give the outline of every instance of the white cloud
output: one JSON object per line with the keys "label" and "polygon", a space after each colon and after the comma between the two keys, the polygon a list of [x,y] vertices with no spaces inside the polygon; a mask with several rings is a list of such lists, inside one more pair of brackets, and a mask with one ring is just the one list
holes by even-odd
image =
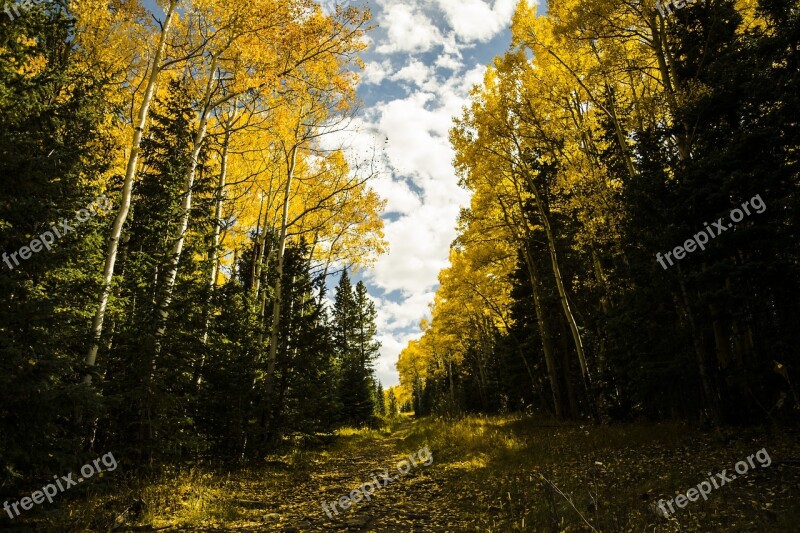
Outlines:
{"label": "white cloud", "polygon": [[387,388],[398,384],[399,382],[396,366],[398,355],[405,347],[410,340],[418,337],[418,333],[381,335],[377,338],[382,344],[380,352],[381,354],[375,365],[376,378]]}
{"label": "white cloud", "polygon": [[388,78],[392,70],[392,65],[391,60],[387,59],[383,61],[372,61],[365,64],[364,68],[360,74],[360,79],[361,83],[378,85],[386,79]]}
{"label": "white cloud", "polygon": [[401,294],[401,298],[382,298],[379,302],[379,330],[386,337],[405,339],[399,348],[394,342],[384,345],[384,353],[394,361],[407,340],[418,335],[417,325],[422,318],[428,316],[428,305],[432,302],[440,270],[448,265],[449,246],[456,235],[455,224],[460,207],[468,203],[469,194],[460,188],[452,164],[454,155],[448,139],[453,117],[459,114],[473,82],[480,80],[485,69],[481,67],[438,82],[429,70],[426,77],[419,76],[413,83],[424,86],[434,83],[438,88],[438,93],[417,91],[404,97],[375,105],[371,128],[389,139],[385,152],[387,165],[403,176],[408,176],[421,191],[422,199],[404,183],[383,178],[375,183],[375,188],[389,199],[389,210],[401,213],[401,218],[386,222],[385,233],[390,245],[390,253],[379,258],[375,266],[366,273],[369,284],[390,293]]}
{"label": "white cloud", "polygon": [[405,180],[396,179],[387,173],[380,176],[371,182],[372,188],[383,198],[387,200],[386,213],[392,213],[406,215],[420,208],[422,204],[422,200],[416,192],[412,191],[408,184]]}
{"label": "white cloud", "polygon": [[455,71],[460,71],[463,67],[463,62],[457,57],[453,55],[449,54],[441,54],[437,59],[435,65],[439,68],[447,69]]}
{"label": "white cloud", "polygon": [[[459,207],[455,203],[451,206],[426,205],[411,215],[403,217],[386,225],[385,232],[391,244],[390,253],[381,257],[367,275],[372,284],[389,292],[399,291],[403,296],[406,316],[415,316],[417,321],[422,318],[426,310],[427,303],[413,298],[432,291],[438,282],[438,272],[447,265],[449,246],[456,234],[453,228]],[[415,325],[394,319],[386,321],[386,325],[395,328],[401,328]],[[385,300],[384,304],[391,306],[392,302]]]}
{"label": "white cloud", "polygon": [[378,315],[377,322],[382,331],[387,331],[408,330],[416,328],[419,324],[421,319],[429,317],[428,307],[429,303],[433,301],[434,293],[432,290],[427,292],[420,292],[408,296],[402,301],[397,302],[387,301],[378,309]]}
{"label": "white cloud", "polygon": [[376,49],[378,54],[392,54],[400,52],[417,53],[429,52],[438,46],[444,47],[441,53],[459,58],[461,50],[473,47],[475,43],[488,41],[509,27],[516,5],[516,0],[436,0],[432,3],[419,0],[376,0],[380,8],[379,25],[385,33]]}
{"label": "white cloud", "polygon": [[477,41],[486,42],[508,27],[515,10],[516,0],[496,0],[492,3],[479,0],[435,0],[439,7],[444,13],[446,19],[460,41],[471,42]]}
{"label": "white cloud", "polygon": [[440,270],[448,266],[449,247],[456,235],[455,226],[460,207],[468,205],[469,193],[460,188],[452,163],[454,154],[448,138],[453,118],[461,115],[473,85],[482,83],[486,67],[482,65],[465,65],[464,52],[498,35],[507,28],[515,6],[515,0],[433,0],[376,0],[379,28],[375,33],[375,44],[362,76],[362,85],[379,85],[387,91],[383,96],[370,92],[371,102],[353,130],[338,139],[354,162],[375,157],[382,172],[370,185],[388,202],[384,233],[389,244],[389,252],[364,273],[368,286],[385,295],[376,299],[381,356],[376,364],[376,375],[387,387],[397,383],[396,361],[399,353],[411,339],[419,337],[418,322],[429,315],[429,305],[433,300]]}
{"label": "white cloud", "polygon": [[389,78],[393,81],[404,81],[413,83],[420,87],[433,76],[433,69],[415,58],[411,58],[407,65]]}
{"label": "white cloud", "polygon": [[442,34],[426,14],[410,5],[404,4],[392,4],[384,7],[378,22],[386,31],[387,39],[377,47],[377,53],[388,54],[399,52],[427,52],[442,41]]}
{"label": "white cloud", "polygon": [[[418,324],[421,319],[429,316],[429,305],[433,300],[439,272],[448,265],[449,247],[456,235],[455,226],[460,207],[468,204],[469,194],[459,187],[452,161],[454,155],[448,139],[453,117],[461,114],[472,85],[481,81],[486,68],[481,66],[438,80],[432,69],[415,60],[411,60],[394,78],[408,80],[412,86],[408,95],[375,104],[360,127],[373,143],[377,139],[385,140],[381,154],[386,168],[392,170],[373,181],[372,185],[388,202],[387,211],[399,214],[399,218],[385,221],[385,234],[390,246],[389,254],[379,257],[374,267],[365,272],[369,285],[381,289],[392,296],[377,299],[378,327],[383,345],[375,373],[387,385],[395,384],[397,379],[395,365],[399,353],[409,340],[419,335]],[[364,146],[367,140],[353,141],[353,146]],[[412,189],[399,175],[411,180],[415,183]]]}

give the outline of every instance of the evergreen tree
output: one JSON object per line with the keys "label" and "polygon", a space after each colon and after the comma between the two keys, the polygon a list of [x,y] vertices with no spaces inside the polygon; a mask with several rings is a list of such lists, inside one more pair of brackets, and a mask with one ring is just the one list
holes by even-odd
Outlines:
{"label": "evergreen tree", "polygon": [[252,435],[256,433],[255,416],[255,406],[258,399],[253,387],[259,371],[257,364],[257,333],[258,324],[256,314],[252,312],[243,293],[239,279],[231,278],[218,292],[220,312],[211,323],[210,338],[217,340],[208,345],[202,380],[195,410],[199,435],[206,444],[200,449],[207,449],[216,456],[226,459],[234,459],[251,452]]}
{"label": "evergreen tree", "polygon": [[355,315],[355,301],[352,287],[349,276],[346,269],[342,274],[338,285],[335,290],[335,296],[333,314],[334,338],[336,354],[340,362],[344,360],[352,351],[356,336],[355,323],[353,319]]}
{"label": "evergreen tree", "polygon": [[374,362],[379,356],[380,344],[375,338],[377,331],[376,321],[377,317],[377,311],[374,303],[370,298],[367,291],[366,286],[363,281],[359,281],[356,286],[355,292],[356,324],[356,337],[355,341],[359,359],[359,364],[370,371],[372,371]]}
{"label": "evergreen tree", "polygon": [[388,415],[391,419],[398,415],[398,406],[396,397],[393,389],[390,389],[388,393],[388,404],[387,408],[388,410]]}
{"label": "evergreen tree", "polygon": [[[154,102],[149,135],[142,141],[142,156],[145,164],[133,192],[133,206],[128,218],[125,239],[119,248],[118,268],[126,274],[119,293],[118,304],[113,300],[110,314],[112,330],[118,341],[112,353],[99,352],[99,361],[105,361],[115,378],[106,384],[104,394],[126,411],[122,426],[107,429],[121,441],[118,447],[131,449],[146,456],[162,447],[156,440],[161,425],[168,426],[185,417],[187,405],[174,394],[165,392],[168,387],[174,393],[186,390],[188,383],[165,385],[169,366],[180,376],[186,368],[176,368],[172,359],[172,352],[156,364],[153,360],[153,335],[156,325],[156,304],[171,241],[177,222],[182,177],[189,165],[189,141],[193,112],[188,94],[177,79],[168,85],[166,94]],[[117,312],[125,315],[127,320],[115,328],[113,318]]]}
{"label": "evergreen tree", "polygon": [[[316,279],[311,265],[328,245],[331,262],[346,259],[362,265],[383,248],[379,199],[339,150],[322,155],[317,144],[324,125],[347,114],[356,89],[348,65],[355,64],[367,15],[353,8],[335,18],[298,16],[287,2],[276,7],[272,23],[253,26],[248,10],[165,2],[163,20],[136,3],[5,2],[0,17],[0,455],[0,491],[71,469],[100,450],[112,450],[131,467],[172,464],[213,453],[227,459],[259,455],[286,433],[328,431],[340,423],[341,368],[350,368],[350,381],[368,386],[368,417],[355,409],[361,423],[372,415],[374,381],[363,357],[370,357],[373,328],[367,323],[357,335],[359,313],[352,286],[340,322],[350,328],[337,338],[325,304],[324,279]],[[281,321],[274,328],[264,319],[278,278],[285,288]],[[293,148],[290,167],[283,171],[275,152],[293,130],[305,136]],[[245,35],[277,46],[241,55]],[[275,196],[283,196],[288,218],[281,224]],[[265,359],[265,348],[279,347],[277,366]],[[179,12],[193,21],[190,26],[174,24]],[[303,40],[304,60],[295,62],[298,40]],[[302,236],[314,234],[315,247],[303,245]],[[287,263],[277,278],[277,256]],[[276,378],[267,397],[265,378]],[[278,343],[264,343],[276,331]]]}
{"label": "evergreen tree", "polygon": [[83,369],[76,355],[85,339],[85,307],[102,254],[104,226],[109,218],[101,209],[87,218],[81,211],[105,193],[109,199],[105,207],[111,208],[115,191],[102,189],[98,178],[106,172],[112,159],[108,125],[117,111],[103,97],[111,83],[104,74],[82,66],[73,44],[73,20],[55,3],[32,5],[23,16],[10,21],[4,13],[0,18],[0,190],[0,356],[0,455],[5,465],[0,473],[0,487],[62,469],[75,462],[75,453],[88,433],[83,422],[102,411],[97,397],[76,384],[76,377]]}
{"label": "evergreen tree", "polygon": [[331,336],[327,313],[317,291],[324,290],[322,280],[314,283],[311,278],[311,266],[308,259],[308,245],[301,245],[287,249],[284,267],[285,308],[282,318],[278,364],[277,397],[274,404],[278,410],[279,415],[272,415],[279,430],[301,431],[307,433],[331,430],[334,426],[337,410],[335,387],[335,371]]}
{"label": "evergreen tree", "polygon": [[381,382],[379,380],[376,387],[376,414],[379,416],[386,416],[386,405],[385,401],[384,390]]}
{"label": "evergreen tree", "polygon": [[334,336],[340,369],[340,378],[339,389],[342,408],[341,421],[346,424],[361,426],[371,423],[375,411],[373,367],[373,362],[377,358],[380,345],[374,338],[376,333],[376,310],[374,304],[369,298],[363,281],[358,283],[354,292],[346,271],[342,275],[336,291],[334,311]]}

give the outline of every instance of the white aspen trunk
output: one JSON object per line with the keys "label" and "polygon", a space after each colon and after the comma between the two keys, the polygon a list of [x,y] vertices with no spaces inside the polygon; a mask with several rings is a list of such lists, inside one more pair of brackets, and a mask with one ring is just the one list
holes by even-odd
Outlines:
{"label": "white aspen trunk", "polygon": [[[267,292],[266,288],[260,288],[258,295],[259,323],[258,345],[261,346],[263,342],[265,321]],[[262,262],[267,268],[270,263],[274,251],[271,244],[270,249],[268,253],[262,257]]]}
{"label": "white aspen trunk", "polygon": [[[251,279],[252,294],[256,296],[260,295],[262,273],[263,269],[268,267],[272,251],[272,245],[270,242],[270,249],[265,261],[265,253],[267,242],[269,235],[267,229],[271,228],[270,223],[270,211],[273,201],[273,181],[271,178],[270,183],[266,196],[267,202],[267,207],[265,211],[264,206],[264,196],[262,196],[258,222],[257,237],[257,248],[258,252],[254,262],[253,272]],[[263,213],[263,225],[262,222],[262,211]]]}
{"label": "white aspen trunk", "polygon": [[[167,37],[171,28],[178,0],[171,0],[165,17],[142,102],[138,114],[131,143],[125,177],[118,210],[109,239],[104,266],[102,288],[98,301],[98,307],[93,320],[92,331],[92,340],[85,361],[87,367],[94,367],[102,335],[104,320],[111,291],[115,265],[122,231],[130,210],[133,184],[136,176],[141,142],[149,114],[149,109],[162,68],[161,62],[165,52]],[[88,372],[82,381],[86,384],[91,384],[92,376]]]}
{"label": "white aspen trunk", "polygon": [[546,234],[551,264],[564,314],[569,326],[577,352],[581,370],[590,399],[591,399],[591,377],[586,360],[581,337],[574,315],[569,304],[560,269],[558,257],[555,245],[555,239],[550,222],[539,192],[533,181],[529,175],[525,173],[526,178],[533,193],[536,204],[541,216],[543,226]]}
{"label": "white aspen trunk", "polygon": [[[259,231],[261,235],[257,240],[258,256],[255,262],[254,272],[252,276],[252,291],[253,295],[257,296],[262,293],[261,288],[262,274],[265,268],[268,269],[270,260],[273,252],[273,245],[271,241],[267,244],[270,236],[267,230],[273,227],[270,223],[274,224],[274,220],[270,220],[270,214],[269,209],[272,204],[272,184],[270,184],[270,191],[267,197],[268,199],[267,209],[263,212],[263,225],[262,223],[261,214],[259,214],[259,224],[263,229]],[[263,197],[262,199],[262,209],[263,207]]]}
{"label": "white aspen trunk", "polygon": [[[206,304],[202,342],[203,346],[207,346],[210,326],[210,315],[219,269],[218,253],[219,251],[224,199],[224,190],[226,186],[226,181],[231,130],[227,129],[225,133],[222,152],[220,173],[217,186],[215,202],[214,228],[210,258],[211,266],[210,271],[208,293]],[[195,383],[199,388],[202,378],[202,370],[204,366],[206,355],[203,351],[195,373]]]}
{"label": "white aspen trunk", "polygon": [[[605,273],[604,274],[597,252],[592,244],[591,249],[592,264],[593,263],[595,278],[601,290],[600,303],[603,314],[606,319],[610,315],[612,307],[609,296],[610,292]],[[606,371],[605,339],[601,337],[601,342],[600,349],[598,353],[597,369],[599,376],[600,384],[604,383],[605,369]]]}
{"label": "white aspen trunk", "polygon": [[[229,129],[225,135],[221,159],[221,165],[220,174],[217,186],[214,222],[214,230],[212,239],[211,262],[211,269],[209,281],[209,301],[216,287],[219,266],[219,262],[217,259],[220,243],[224,197],[224,190],[226,186],[226,182],[229,152],[229,145],[231,134]],[[204,329],[203,344],[207,343],[209,325],[207,317]]]}
{"label": "white aspen trunk", "polygon": [[[525,238],[519,235],[514,228],[514,222],[509,215],[508,211],[501,198],[498,198],[507,227],[511,229],[512,234],[524,251],[524,256],[531,284],[535,310],[546,364],[546,368],[553,398],[556,418],[562,418],[563,413],[561,393],[561,388],[559,384],[553,344],[552,339],[548,330],[539,291],[538,274],[535,263],[528,247],[531,240],[531,231],[527,221],[524,222]],[[523,205],[522,199],[519,195],[518,189],[516,189],[519,203]]]}
{"label": "white aspen trunk", "polygon": [[561,392],[561,388],[558,380],[554,350],[551,337],[546,325],[539,291],[538,276],[533,259],[527,247],[527,243],[523,243],[525,250],[524,254],[531,284],[535,310],[545,358],[546,368],[553,398],[556,418],[561,419],[563,415]]}
{"label": "white aspen trunk", "polygon": [[287,237],[290,195],[293,176],[295,171],[298,148],[296,144],[292,149],[289,160],[286,185],[283,202],[281,228],[278,246],[278,260],[275,284],[272,322],[267,369],[266,384],[267,394],[271,392],[273,384],[276,365],[277,349],[282,300],[282,279],[286,241]]}
{"label": "white aspen trunk", "polygon": [[[671,73],[675,70],[674,61],[669,51],[663,17],[653,17],[651,24],[653,35],[653,48],[657,61],[663,87],[672,116],[676,118],[678,109],[678,104]],[[689,139],[691,128],[685,121],[682,124],[684,133],[675,136],[676,145],[680,160],[687,160],[690,156]]]}
{"label": "white aspen trunk", "polygon": [[[256,231],[256,236],[255,240],[256,244],[256,249],[253,257],[251,277],[251,290],[252,294],[257,295],[261,284],[259,283],[261,262],[263,258],[263,251],[265,241],[266,240],[260,237],[262,230],[261,225],[262,215],[264,208],[264,199],[262,194],[260,203]],[[266,235],[266,223],[263,230]]]}
{"label": "white aspen trunk", "polygon": [[159,324],[154,339],[155,352],[154,365],[156,359],[160,354],[162,346],[162,341],[166,331],[169,306],[171,302],[180,259],[185,242],[192,205],[192,192],[202,145],[206,135],[214,77],[218,56],[214,54],[209,71],[209,77],[199,123],[193,141],[192,155],[184,186],[184,195],[181,207],[182,215],[177,239],[171,251],[169,264],[162,298],[158,310],[158,318]]}

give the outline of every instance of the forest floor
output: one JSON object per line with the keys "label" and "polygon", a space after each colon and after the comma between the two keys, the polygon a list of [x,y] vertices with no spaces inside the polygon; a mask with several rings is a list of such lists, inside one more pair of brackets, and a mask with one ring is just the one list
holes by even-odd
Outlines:
{"label": "forest floor", "polygon": [[[192,472],[141,487],[89,495],[50,512],[27,524],[38,530],[305,532],[336,531],[369,532],[565,531],[642,532],[724,531],[781,532],[800,531],[800,431],[779,427],[701,432],[682,424],[580,425],[527,417],[469,417],[458,422],[439,419],[400,419],[382,430],[342,431],[334,442],[267,458],[264,466],[225,472]],[[724,469],[731,480],[708,495],[708,500],[698,499],[666,518],[657,511],[656,502],[683,494]],[[336,501],[361,485],[377,479],[382,486],[386,470],[400,479],[376,489],[370,498],[329,517],[321,503]],[[433,459],[427,467],[418,460],[406,475],[398,476],[397,464],[427,445]],[[744,475],[734,475],[734,465],[765,448],[769,461],[762,455]]]}

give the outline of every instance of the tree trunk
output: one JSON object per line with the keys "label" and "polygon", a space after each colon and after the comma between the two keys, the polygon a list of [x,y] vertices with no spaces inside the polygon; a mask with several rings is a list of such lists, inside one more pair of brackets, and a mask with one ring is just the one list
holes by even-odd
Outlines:
{"label": "tree trunk", "polygon": [[171,251],[170,259],[162,297],[158,311],[158,325],[154,342],[155,349],[154,366],[161,352],[163,338],[166,331],[169,306],[171,302],[179,264],[185,242],[192,205],[192,194],[201,150],[206,134],[212,94],[212,89],[218,56],[214,55],[212,59],[201,112],[199,124],[193,140],[193,147],[189,170],[186,176],[181,207],[182,214],[177,239]]}
{"label": "tree trunk", "polygon": [[283,202],[281,227],[278,245],[278,260],[275,284],[273,311],[266,380],[266,390],[269,398],[273,386],[276,363],[282,300],[282,278],[286,243],[287,237],[290,195],[296,164],[298,148],[295,144],[290,154],[288,164],[286,185]]}
{"label": "tree trunk", "polygon": [[[606,324],[612,307],[609,298],[609,291],[605,274],[596,251],[592,245],[591,253],[595,276],[601,290],[600,302]],[[605,379],[606,364],[605,341],[605,332],[599,327],[598,335],[600,338],[600,347],[597,358],[598,386],[603,386]]]}
{"label": "tree trunk", "polygon": [[[668,48],[666,40],[667,33],[664,24],[664,18],[654,15],[650,22],[653,35],[653,44],[662,83],[672,117],[676,117],[679,108],[671,73],[675,69],[674,60]],[[676,146],[680,160],[684,161],[690,157],[689,139],[691,130],[690,125],[684,121],[682,125],[684,133],[675,135]]]}
{"label": "tree trunk", "polygon": [[[515,350],[519,356],[525,367],[531,383],[531,391],[535,396],[537,393],[537,383],[529,364],[521,348],[519,340],[512,332],[510,325],[497,306],[493,304],[490,300],[474,287],[470,287],[485,303],[488,307],[494,311],[503,323],[506,329],[506,333],[509,335],[515,346]],[[541,390],[538,391],[540,398],[543,398]],[[544,399],[542,403],[546,403]]]}
{"label": "tree trunk", "polygon": [[[119,207],[112,229],[107,248],[103,273],[102,289],[98,301],[98,308],[93,319],[92,332],[92,342],[86,357],[85,362],[87,367],[94,367],[103,331],[104,320],[109,298],[111,293],[114,270],[122,230],[130,210],[133,184],[136,176],[141,142],[149,114],[149,109],[162,68],[161,63],[165,51],[167,37],[171,28],[178,0],[171,0],[168,7],[160,35],[147,84],[138,115],[131,144]],[[92,378],[91,374],[87,373],[83,380],[85,384],[91,384]]]}
{"label": "tree trunk", "polygon": [[252,294],[257,296],[260,286],[260,274],[261,262],[263,258],[263,250],[264,240],[261,236],[262,230],[266,235],[266,221],[263,230],[261,224],[262,216],[264,209],[264,199],[262,195],[260,204],[254,241],[256,242],[251,265],[250,288]]}
{"label": "tree trunk", "polygon": [[559,320],[560,326],[562,332],[561,336],[563,375],[566,388],[567,396],[571,417],[575,420],[579,418],[579,410],[572,379],[572,374],[570,366],[569,347],[567,339],[568,337],[563,320]]}
{"label": "tree trunk", "polygon": [[581,337],[574,315],[569,304],[560,269],[554,236],[547,212],[538,189],[529,175],[525,173],[538,208],[546,235],[553,273],[555,278],[561,304],[565,317],[570,328],[580,364],[585,386],[591,402],[592,400],[592,382],[585,355]]}
{"label": "tree trunk", "polygon": [[[216,288],[219,265],[217,257],[219,252],[224,198],[228,165],[229,149],[231,130],[227,129],[224,137],[221,161],[221,167],[215,197],[215,204],[214,227],[210,257],[211,261],[208,292],[204,314],[204,330],[202,340],[203,346],[207,346],[210,324],[210,316],[214,293]],[[194,381],[198,388],[202,378],[202,372],[206,355],[204,351],[197,367]]]}
{"label": "tree trunk", "polygon": [[552,341],[546,324],[539,291],[538,275],[531,255],[526,244],[525,255],[524,253],[532,288],[533,297],[537,320],[541,337],[546,367],[553,397],[555,413],[556,417],[560,419],[563,415],[561,400],[561,390],[557,374],[557,370]]}
{"label": "tree trunk", "polygon": [[[265,287],[260,287],[258,295],[259,325],[258,346],[261,346],[263,342],[264,330],[265,323],[264,323],[266,311],[266,304],[267,292]],[[261,264],[265,265],[259,269],[259,273],[263,267],[268,269],[273,253],[272,244],[270,244],[270,250],[266,255],[262,254]]]}
{"label": "tree trunk", "polygon": [[678,276],[684,308],[689,325],[698,367],[699,375],[708,407],[711,415],[712,421],[719,427],[721,420],[718,398],[716,394],[707,369],[707,360],[700,333],[697,328],[694,318],[684,281],[682,272],[678,264]]}

